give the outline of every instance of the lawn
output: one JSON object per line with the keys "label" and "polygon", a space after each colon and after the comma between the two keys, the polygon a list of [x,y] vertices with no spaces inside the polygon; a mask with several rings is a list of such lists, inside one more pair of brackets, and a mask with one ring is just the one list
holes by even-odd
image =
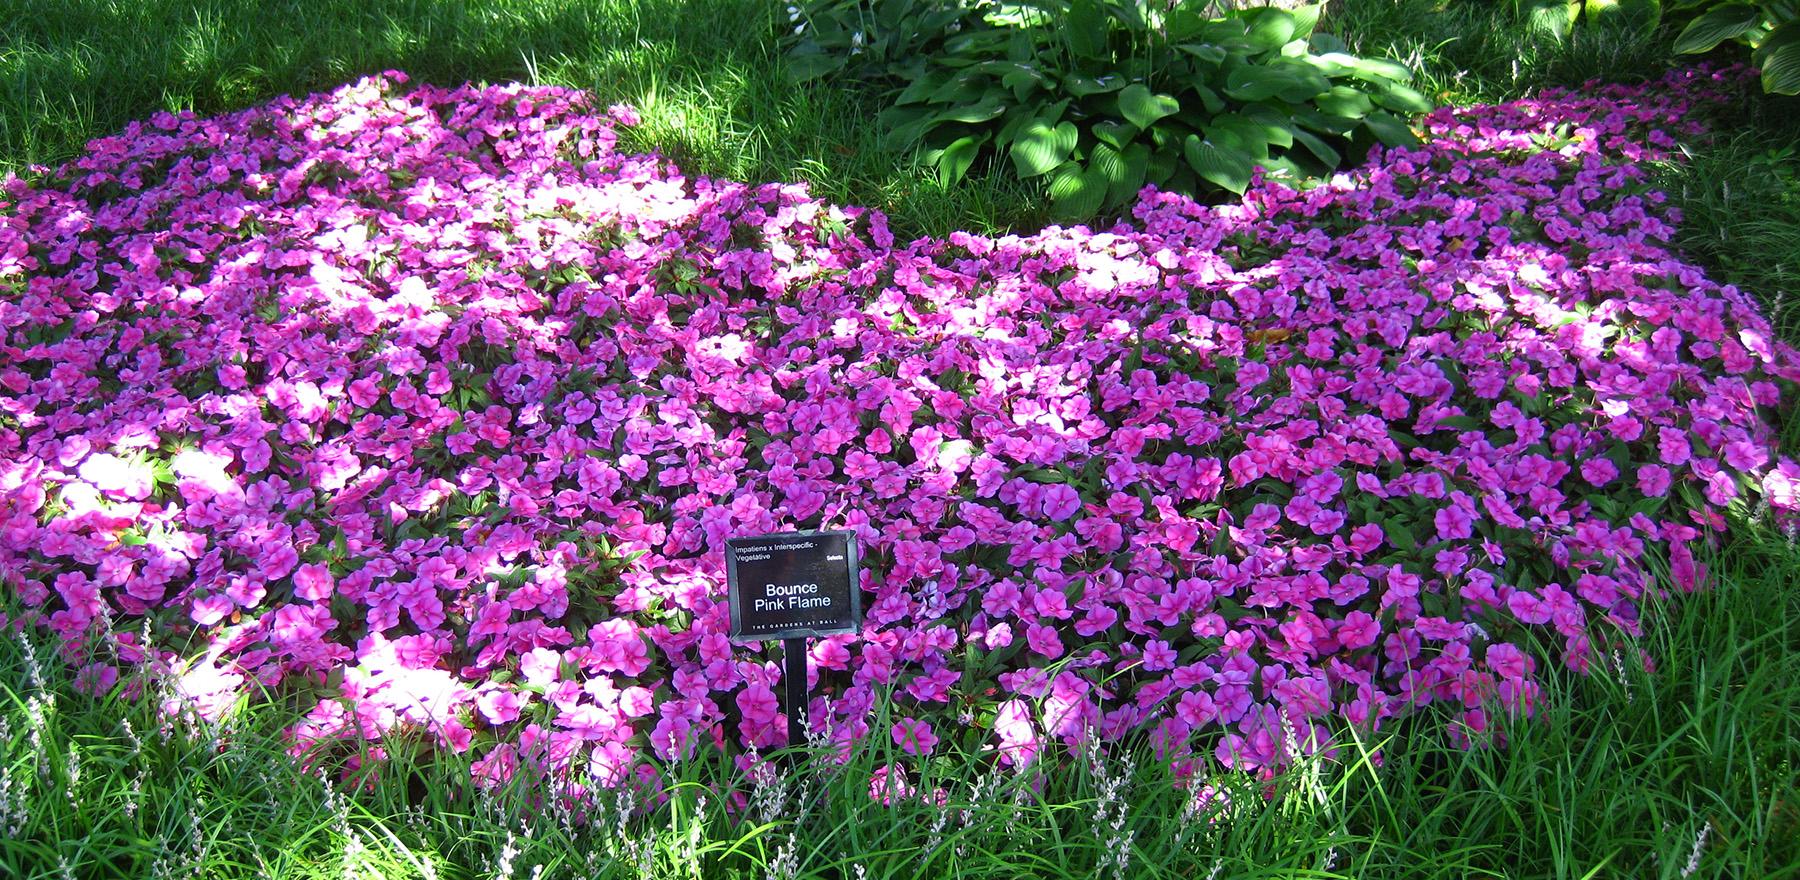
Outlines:
{"label": "lawn", "polygon": [[[0,432],[1,572],[9,635],[0,648],[0,872],[19,877],[1081,877],[1784,877],[1800,871],[1800,555],[1766,500],[1791,492],[1792,408],[1800,211],[1795,105],[1733,71],[1683,79],[1664,32],[1583,31],[1557,42],[1489,4],[1349,0],[1321,25],[1358,53],[1406,62],[1441,110],[1417,123],[1426,140],[1307,194],[1258,183],[1243,201],[1156,196],[1092,229],[1055,227],[1037,185],[981,171],[954,183],[880,145],[880,96],[848,84],[789,85],[779,3],[9,3],[0,4],[0,171],[20,175],[0,196]],[[725,535],[824,526],[861,530],[871,563],[869,636],[818,643],[820,733],[808,756],[779,757],[771,652],[724,648],[715,543]]]}

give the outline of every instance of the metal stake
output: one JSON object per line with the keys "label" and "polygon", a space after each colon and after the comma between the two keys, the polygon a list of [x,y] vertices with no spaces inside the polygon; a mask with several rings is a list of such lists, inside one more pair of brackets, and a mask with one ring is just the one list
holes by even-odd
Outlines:
{"label": "metal stake", "polygon": [[784,652],[783,685],[788,732],[788,743],[791,748],[803,745],[808,711],[808,688],[805,638],[791,638],[782,640]]}

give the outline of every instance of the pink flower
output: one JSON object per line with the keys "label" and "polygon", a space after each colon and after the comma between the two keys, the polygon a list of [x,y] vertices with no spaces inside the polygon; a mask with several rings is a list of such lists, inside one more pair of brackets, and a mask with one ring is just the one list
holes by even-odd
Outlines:
{"label": "pink flower", "polygon": [[931,753],[938,741],[929,723],[913,718],[904,718],[893,726],[890,732],[894,743],[901,748],[903,752],[913,755],[926,755]]}
{"label": "pink flower", "polygon": [[1508,597],[1507,604],[1512,613],[1522,622],[1529,624],[1542,624],[1550,622],[1553,613],[1548,605],[1527,590],[1517,590]]}
{"label": "pink flower", "polygon": [[518,718],[524,701],[516,691],[502,687],[494,687],[481,690],[477,697],[477,707],[481,714],[490,724],[499,725],[508,723]]}
{"label": "pink flower", "polygon": [[1068,519],[1081,509],[1082,504],[1080,496],[1072,487],[1062,484],[1052,484],[1044,488],[1041,497],[1043,515],[1054,521],[1062,521]]}
{"label": "pink flower", "polygon": [[1590,458],[1581,464],[1581,473],[1584,479],[1594,486],[1604,486],[1618,476],[1618,469],[1608,460],[1601,458]]}
{"label": "pink flower", "polygon": [[1639,466],[1637,474],[1637,483],[1639,491],[1649,497],[1662,497],[1667,493],[1672,483],[1671,473],[1665,468],[1652,464]]}

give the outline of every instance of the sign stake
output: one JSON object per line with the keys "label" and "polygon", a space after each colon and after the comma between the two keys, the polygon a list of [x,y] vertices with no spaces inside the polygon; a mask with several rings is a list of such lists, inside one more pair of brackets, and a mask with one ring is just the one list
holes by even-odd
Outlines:
{"label": "sign stake", "polygon": [[807,640],[802,637],[783,639],[784,656],[783,689],[787,721],[788,741],[790,748],[796,748],[804,743],[809,709],[807,667]]}
{"label": "sign stake", "polygon": [[861,597],[856,532],[848,530],[785,533],[727,539],[725,552],[730,618],[729,638],[735,643],[780,641],[783,646],[782,698],[786,709],[789,748],[805,744],[809,697],[807,669],[807,639],[859,632],[862,622]]}

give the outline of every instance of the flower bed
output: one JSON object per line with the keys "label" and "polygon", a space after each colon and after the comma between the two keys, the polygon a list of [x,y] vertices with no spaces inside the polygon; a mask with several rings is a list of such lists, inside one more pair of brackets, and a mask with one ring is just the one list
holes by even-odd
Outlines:
{"label": "flower bed", "polygon": [[1259,182],[1240,204],[1213,208],[1149,191],[1117,228],[895,243],[880,214],[818,203],[803,188],[687,178],[660,158],[617,154],[613,129],[630,111],[593,112],[578,93],[552,89],[411,87],[397,74],[212,120],[163,115],[97,142],[72,165],[0,192],[0,576],[29,616],[57,631],[92,688],[118,687],[119,666],[150,663],[178,674],[175,696],[216,714],[254,683],[306,702],[295,744],[422,730],[499,778],[525,762],[616,775],[701,748],[782,745],[773,662],[726,643],[722,545],[729,536],[832,526],[862,534],[866,630],[814,643],[815,714],[839,742],[867,735],[876,701],[891,693],[902,748],[997,745],[1003,761],[1028,761],[1046,742],[1148,730],[1172,756],[1197,748],[1236,768],[1277,768],[1341,721],[1371,727],[1422,703],[1452,703],[1460,730],[1486,730],[1490,711],[1530,711],[1542,662],[1583,667],[1639,629],[1645,596],[1703,583],[1690,550],[1736,504],[1793,509],[1800,470],[1773,450],[1775,416],[1800,368],[1748,297],[1680,261],[1640,166],[1737,74],[1688,73],[1647,89],[1616,89],[1432,114],[1424,148],[1382,152],[1361,170],[1307,193]]}

